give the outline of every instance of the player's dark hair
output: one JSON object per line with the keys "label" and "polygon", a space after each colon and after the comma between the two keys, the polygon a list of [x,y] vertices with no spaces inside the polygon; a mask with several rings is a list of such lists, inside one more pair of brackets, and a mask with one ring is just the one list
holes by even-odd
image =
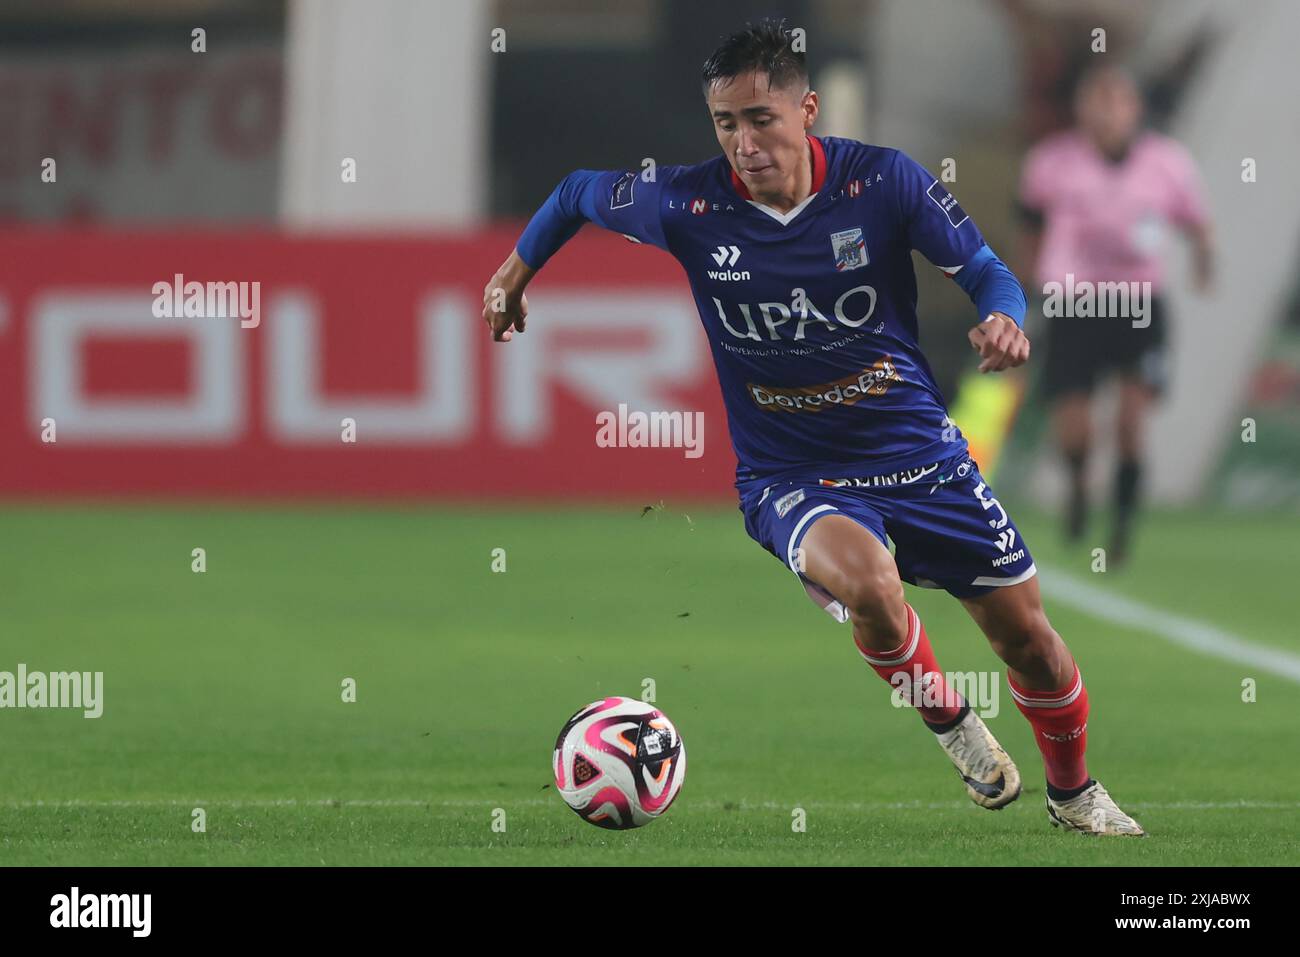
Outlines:
{"label": "player's dark hair", "polygon": [[705,62],[702,73],[703,88],[706,96],[714,83],[752,71],[766,73],[770,89],[783,89],[796,84],[806,87],[808,82],[805,54],[792,49],[791,35],[782,21],[767,18],[727,37]]}

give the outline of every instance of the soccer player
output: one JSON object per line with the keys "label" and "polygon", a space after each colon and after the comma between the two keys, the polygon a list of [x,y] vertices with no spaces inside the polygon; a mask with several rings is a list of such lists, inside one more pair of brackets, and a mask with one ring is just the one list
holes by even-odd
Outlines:
{"label": "soccer player", "polygon": [[[1162,238],[1171,223],[1193,240],[1195,282],[1199,291],[1207,289],[1213,268],[1210,228],[1194,163],[1185,149],[1169,137],[1140,128],[1142,100],[1132,76],[1120,66],[1105,65],[1083,74],[1075,95],[1076,128],[1047,138],[1027,154],[1022,177],[1020,205],[1038,281],[1068,289],[1090,284],[1099,290],[1121,283],[1149,295],[1116,315],[1048,316],[1044,392],[1052,403],[1056,439],[1068,466],[1070,490],[1065,516],[1065,538],[1073,543],[1083,536],[1087,523],[1086,465],[1093,441],[1089,402],[1097,381],[1113,372],[1118,378],[1117,463],[1113,488],[1114,509],[1106,556],[1113,566],[1124,562],[1129,551],[1141,483],[1144,422],[1150,407],[1166,390],[1167,309],[1163,295]],[[1108,313],[1099,291],[1094,313]]]}
{"label": "soccer player", "polygon": [[1031,724],[1046,765],[1048,814],[1054,826],[1115,836],[1145,833],[1088,773],[1085,756],[1088,696],[1075,660],[1044,614],[1030,551],[971,459],[918,346],[915,277],[910,251],[917,248],[973,298],[981,321],[967,333],[986,373],[1025,363],[1031,347],[1021,327],[1026,303],[1021,287],[947,189],[905,153],[845,139],[809,136],[820,108],[803,60],[780,25],[766,21],[728,37],[703,66],[704,96],[723,155],[697,165],[660,168],[650,182],[634,171],[576,171],[563,180],[526,227],[514,250],[485,287],[483,317],[496,341],[510,341],[526,327],[525,285],[587,220],[670,252],[684,266],[712,350],[738,464],[735,479],[747,533],[792,570],[810,596],[840,622],[850,621],[858,652],[881,677],[904,690],[955,766],[972,801],[985,808],[1003,808],[1020,794],[1019,770],[969,704],[945,682],[920,617],[906,601],[901,582],[945,589],[962,603],[1005,663],[1015,703]]}

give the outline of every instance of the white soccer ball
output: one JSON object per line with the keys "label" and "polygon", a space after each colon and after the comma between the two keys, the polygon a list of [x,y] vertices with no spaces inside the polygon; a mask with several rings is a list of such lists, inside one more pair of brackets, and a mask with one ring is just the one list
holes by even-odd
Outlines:
{"label": "white soccer ball", "polygon": [[675,727],[663,713],[648,703],[624,697],[609,697],[583,707],[566,722],[557,739],[553,759],[556,786],[562,798],[584,820],[605,828],[624,829],[646,825],[666,812],[683,784],[686,767],[686,751]]}

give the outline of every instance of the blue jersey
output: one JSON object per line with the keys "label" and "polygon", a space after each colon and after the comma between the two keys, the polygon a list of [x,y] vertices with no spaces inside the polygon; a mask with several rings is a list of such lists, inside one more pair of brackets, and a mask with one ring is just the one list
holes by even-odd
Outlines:
{"label": "blue jersey", "polygon": [[911,252],[914,248],[966,288],[986,315],[995,308],[1023,321],[1024,294],[946,187],[903,152],[840,138],[808,138],[813,166],[813,195],[785,214],[755,202],[723,156],[691,166],[658,167],[652,180],[640,172],[577,172],[564,179],[517,244],[521,259],[536,269],[587,220],[670,252],[684,267],[712,350],[737,461],[737,485],[742,490],[767,481],[807,476],[879,474],[936,462],[966,452],[965,439],[947,417],[944,400],[918,344],[917,292]]}

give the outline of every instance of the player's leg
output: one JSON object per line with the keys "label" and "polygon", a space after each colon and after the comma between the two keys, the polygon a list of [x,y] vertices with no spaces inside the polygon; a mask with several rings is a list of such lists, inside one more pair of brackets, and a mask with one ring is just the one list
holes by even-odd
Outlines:
{"label": "player's leg", "polygon": [[1167,309],[1162,296],[1153,296],[1149,303],[1146,325],[1122,324],[1111,327],[1113,364],[1119,375],[1119,400],[1116,424],[1117,458],[1113,489],[1114,512],[1107,552],[1108,561],[1113,567],[1122,564],[1128,556],[1133,529],[1141,495],[1146,422],[1151,409],[1167,387]]}
{"label": "player's leg", "polygon": [[1007,664],[1007,678],[1017,707],[1030,723],[1045,766],[1047,781],[1047,805],[1052,824],[1090,833],[1141,836],[1144,832],[1138,823],[1119,809],[1099,782],[1089,776],[1086,761],[1087,726],[1089,703],[1084,680],[1067,646],[1050,623],[1043,608],[1036,576],[1015,584],[990,588],[985,594],[959,599],[988,639],[995,653]]}
{"label": "player's leg", "polygon": [[1008,681],[1018,708],[1030,723],[1046,767],[1049,786],[1048,811],[1054,824],[1106,833],[1140,833],[1140,827],[1117,808],[1097,782],[1089,778],[1085,760],[1088,702],[1083,680],[1067,647],[1049,622],[1041,603],[1033,559],[1023,538],[972,459],[966,457],[931,486],[900,490],[887,531],[896,544],[895,559],[904,581],[943,588],[963,603],[1008,668]]}
{"label": "player's leg", "polygon": [[1127,558],[1133,525],[1140,497],[1145,423],[1155,396],[1149,385],[1139,378],[1125,376],[1120,379],[1117,419],[1117,461],[1114,485],[1114,512],[1112,529],[1108,547],[1108,558],[1113,565],[1120,565]]}
{"label": "player's leg", "polygon": [[1083,391],[1073,391],[1059,397],[1053,407],[1053,422],[1057,445],[1066,467],[1068,488],[1064,530],[1066,540],[1073,543],[1081,539],[1087,526],[1088,500],[1086,482],[1086,468],[1093,437],[1090,409],[1091,394]]}
{"label": "player's leg", "polygon": [[1124,345],[1118,365],[1121,378],[1117,420],[1118,458],[1114,486],[1114,511],[1112,531],[1108,545],[1108,558],[1112,564],[1122,564],[1127,557],[1141,494],[1146,422],[1151,409],[1167,387],[1167,329],[1166,306],[1162,297],[1156,296],[1150,300],[1148,325],[1123,329]]}
{"label": "player's leg", "polygon": [[804,574],[842,602],[849,614],[855,642],[867,653],[896,649],[908,638],[909,616],[903,590],[892,555],[873,533],[845,514],[835,512],[820,516],[808,529],[799,548],[803,561]]}
{"label": "player's leg", "polygon": [[1008,677],[1019,687],[1027,690],[1049,692],[1061,688],[1071,680],[1075,669],[1073,658],[1060,636],[1053,629],[1042,606],[1037,575],[1015,584],[991,588],[981,595],[959,599],[985,634],[998,657],[1008,665]]}
{"label": "player's leg", "polygon": [[1098,372],[1105,361],[1105,343],[1100,341],[1097,327],[1075,317],[1050,319],[1046,329],[1046,354],[1041,382],[1044,397],[1051,406],[1054,438],[1067,472],[1068,488],[1063,530],[1066,541],[1073,543],[1081,539],[1086,529],[1088,513],[1088,502],[1086,476],[1088,458],[1093,444],[1093,428],[1091,418],[1091,398]]}
{"label": "player's leg", "polygon": [[[923,719],[936,732],[946,731],[963,713],[965,702],[947,688],[918,614],[907,603],[892,555],[875,534],[845,514],[832,513],[819,516],[803,537],[800,548],[804,575],[843,604],[852,624],[854,641],[860,654],[885,681],[905,691],[905,700],[911,700]],[[929,695],[922,693],[929,686]]]}
{"label": "player's leg", "polygon": [[980,806],[997,810],[1018,797],[1021,779],[1014,764],[967,702],[946,682],[918,613],[907,603],[894,559],[883,543],[865,527],[844,514],[830,513],[818,517],[803,537],[799,550],[805,575],[847,608],[859,653],[884,680],[905,693],[956,767],[972,800]]}

